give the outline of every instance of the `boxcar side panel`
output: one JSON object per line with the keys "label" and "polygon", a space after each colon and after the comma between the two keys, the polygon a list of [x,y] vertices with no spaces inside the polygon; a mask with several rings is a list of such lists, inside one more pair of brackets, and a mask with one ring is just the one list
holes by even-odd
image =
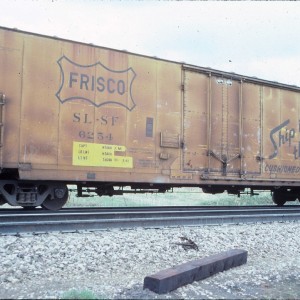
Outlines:
{"label": "boxcar side panel", "polygon": [[23,57],[22,87],[21,104],[21,110],[20,147],[19,162],[23,164],[30,164],[33,166],[38,164],[50,167],[57,165],[58,135],[59,104],[55,101],[51,101],[51,91],[55,90],[56,86],[56,78],[59,78],[59,72],[56,68],[56,59],[57,55],[60,51],[58,44],[46,39],[40,39],[35,36],[29,36],[24,40]]}
{"label": "boxcar side panel", "polygon": [[181,64],[109,49],[0,28],[0,91],[6,95],[2,118],[4,125],[0,132],[1,142],[1,167],[19,169],[20,178],[38,180],[133,182],[205,185],[216,184],[225,185],[238,184],[246,186],[255,184],[276,185],[280,180],[285,184],[298,184],[300,171],[300,104],[300,93],[294,88],[254,79],[248,80],[233,74],[206,69],[187,67]]}
{"label": "boxcar side panel", "polygon": [[261,147],[262,131],[261,118],[262,100],[261,93],[262,87],[259,85],[251,83],[242,83],[242,118],[241,122],[242,132],[242,143],[241,147],[242,163],[241,175],[250,178],[255,178],[261,175]]}
{"label": "boxcar side panel", "polygon": [[268,179],[284,179],[299,180],[300,169],[299,164],[299,112],[299,108],[300,94],[295,92],[271,87],[264,87],[263,90],[263,165],[264,178]]}
{"label": "boxcar side panel", "polygon": [[2,132],[3,136],[1,137],[3,146],[1,149],[1,163],[2,167],[10,167],[14,168],[18,167],[19,155],[19,142],[21,105],[22,83],[22,79],[23,67],[22,63],[23,55],[23,40],[19,35],[13,34],[10,31],[0,30],[0,84],[0,91],[6,96],[5,100],[5,104],[3,108],[3,122],[4,124]]}
{"label": "boxcar side panel", "polygon": [[182,106],[181,83],[181,67],[175,64],[171,64],[166,62],[159,62],[157,65],[157,105],[156,112],[157,120],[156,139],[155,144],[157,145],[156,160],[160,169],[159,172],[165,172],[170,169],[170,176],[160,176],[156,178],[156,182],[167,182],[174,177],[180,176],[182,168],[181,154],[182,148]]}
{"label": "boxcar side panel", "polygon": [[184,91],[183,102],[184,100],[183,115],[184,120],[183,125],[184,134],[183,137],[184,142],[183,159],[183,169],[188,172],[196,171],[205,172],[208,170],[208,151],[209,147],[208,145],[210,132],[209,129],[209,88],[210,80],[208,76],[197,72],[185,71],[184,78]]}
{"label": "boxcar side panel", "polygon": [[132,85],[132,98],[136,106],[131,110],[127,110],[127,120],[126,124],[127,140],[128,156],[133,157],[133,165],[136,172],[147,173],[154,173],[157,167],[156,150],[155,146],[157,139],[156,133],[157,129],[156,107],[157,103],[157,62],[137,56],[129,56],[130,65],[136,74],[136,76]]}
{"label": "boxcar side panel", "polygon": [[[19,42],[18,52],[23,55],[11,59],[20,69],[20,80],[16,83],[15,69],[7,86],[13,82],[20,85],[20,94],[14,96],[8,110],[8,119],[13,119],[12,108],[20,105],[18,118],[14,119],[13,126],[21,126],[18,130],[19,149],[15,149],[13,160],[15,167],[20,167],[20,176],[24,179],[35,179],[77,181],[85,180],[90,181],[169,182],[173,172],[181,172],[182,112],[181,89],[181,65],[103,48],[12,31],[3,32]],[[9,164],[9,152],[6,146],[4,166]],[[9,131],[10,125],[6,121],[5,127]]]}

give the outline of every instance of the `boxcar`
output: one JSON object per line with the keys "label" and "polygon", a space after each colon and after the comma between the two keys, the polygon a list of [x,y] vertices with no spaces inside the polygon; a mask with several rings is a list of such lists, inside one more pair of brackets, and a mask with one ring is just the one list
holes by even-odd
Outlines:
{"label": "boxcar", "polygon": [[125,192],[163,192],[174,187],[198,187],[209,193],[220,193],[226,191],[238,195],[246,189],[251,191],[268,190],[272,192],[274,202],[279,205],[295,200],[300,196],[300,88],[256,78],[106,48],[97,46],[0,27],[0,166],[0,202],[27,207],[43,206],[48,209],[60,209],[68,199],[68,184],[77,185],[77,196],[84,196],[87,191],[102,195],[113,195]]}

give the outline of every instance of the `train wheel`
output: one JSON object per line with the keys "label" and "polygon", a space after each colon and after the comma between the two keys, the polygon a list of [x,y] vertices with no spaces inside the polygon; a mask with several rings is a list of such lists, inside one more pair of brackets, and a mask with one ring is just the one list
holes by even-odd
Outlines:
{"label": "train wheel", "polygon": [[273,202],[278,206],[280,207],[284,205],[286,202],[285,198],[287,197],[286,193],[285,193],[281,191],[274,191],[272,197]]}
{"label": "train wheel", "polygon": [[62,186],[54,188],[54,198],[52,198],[49,195],[41,205],[41,207],[47,210],[49,210],[56,211],[60,209],[65,205],[67,201],[69,196],[68,189],[66,186]]}

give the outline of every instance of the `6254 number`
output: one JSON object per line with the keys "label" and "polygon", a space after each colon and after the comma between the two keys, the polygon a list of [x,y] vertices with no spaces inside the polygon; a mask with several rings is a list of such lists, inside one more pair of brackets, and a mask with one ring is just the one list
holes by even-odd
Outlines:
{"label": "6254 number", "polygon": [[112,134],[110,133],[107,134],[100,132],[95,133],[90,131],[81,131],[79,132],[79,136],[81,139],[94,140],[96,136],[97,141],[98,140],[101,141],[105,140],[109,140],[109,141],[113,140]]}

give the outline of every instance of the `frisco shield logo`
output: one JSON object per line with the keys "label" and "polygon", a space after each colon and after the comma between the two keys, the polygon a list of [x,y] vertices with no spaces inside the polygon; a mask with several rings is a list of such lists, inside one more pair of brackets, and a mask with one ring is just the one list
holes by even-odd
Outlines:
{"label": "frisco shield logo", "polygon": [[61,74],[61,84],[56,96],[62,104],[69,101],[78,100],[78,99],[87,101],[97,107],[108,104],[115,104],[123,106],[130,111],[133,110],[136,105],[132,97],[132,85],[135,78],[136,74],[132,68],[117,71],[109,69],[99,62],[91,65],[81,65],[72,61],[65,56],[62,56],[57,62],[60,68]]}

